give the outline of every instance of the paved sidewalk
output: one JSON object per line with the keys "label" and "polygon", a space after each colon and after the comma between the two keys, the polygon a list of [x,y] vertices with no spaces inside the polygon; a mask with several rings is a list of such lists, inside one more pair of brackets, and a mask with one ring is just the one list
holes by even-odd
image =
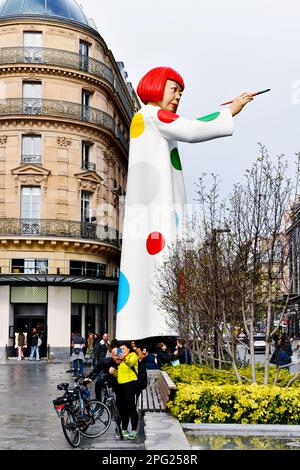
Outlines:
{"label": "paved sidewalk", "polygon": [[[0,449],[23,450],[68,450],[72,449],[67,442],[62,432],[60,423],[53,407],[52,400],[62,393],[56,389],[58,383],[65,382],[73,383],[70,375],[64,372],[69,368],[69,364],[49,364],[44,362],[12,361],[0,365]],[[123,450],[144,449],[143,435],[138,441],[121,440],[115,437],[113,422],[109,430],[101,437],[93,439],[89,439],[82,437],[79,449],[119,449]],[[94,384],[92,384],[92,395],[94,392]]]}

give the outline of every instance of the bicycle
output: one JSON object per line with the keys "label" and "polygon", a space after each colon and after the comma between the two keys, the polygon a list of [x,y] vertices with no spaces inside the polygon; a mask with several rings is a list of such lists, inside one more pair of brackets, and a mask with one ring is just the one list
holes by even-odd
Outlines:
{"label": "bicycle", "polygon": [[113,391],[111,387],[109,387],[109,382],[106,376],[104,375],[101,380],[102,392],[103,396],[101,398],[102,402],[107,406],[110,412],[112,420],[114,420],[116,425],[115,430],[116,433],[120,438],[122,440],[124,439],[121,426],[121,420],[119,412],[116,403],[116,399],[115,394]]}
{"label": "bicycle", "polygon": [[103,403],[97,400],[90,400],[90,392],[86,384],[87,377],[76,369],[72,369],[65,372],[75,374],[75,385],[73,389],[69,388],[69,383],[62,383],[57,386],[58,390],[64,390],[64,395],[53,400],[53,404],[58,417],[60,419],[63,432],[66,439],[72,447],[78,447],[80,442],[81,435],[90,438],[95,438],[100,436],[106,432],[110,425],[111,421],[111,413],[107,406]]}

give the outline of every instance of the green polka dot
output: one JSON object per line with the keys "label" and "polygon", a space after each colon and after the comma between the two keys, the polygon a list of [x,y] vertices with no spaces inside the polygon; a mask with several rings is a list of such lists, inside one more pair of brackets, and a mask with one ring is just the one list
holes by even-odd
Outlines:
{"label": "green polka dot", "polygon": [[220,115],[220,112],[216,112],[196,119],[198,120],[206,122],[214,120]]}
{"label": "green polka dot", "polygon": [[179,153],[177,148],[174,148],[171,152],[171,160],[173,167],[177,170],[181,171],[182,169]]}

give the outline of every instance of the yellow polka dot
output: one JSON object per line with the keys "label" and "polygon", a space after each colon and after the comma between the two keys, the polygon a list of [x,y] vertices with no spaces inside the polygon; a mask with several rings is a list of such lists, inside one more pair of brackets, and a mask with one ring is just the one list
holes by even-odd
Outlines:
{"label": "yellow polka dot", "polygon": [[136,138],[143,134],[143,133],[145,129],[145,123],[143,117],[144,116],[140,113],[138,114],[137,114],[133,117],[130,130],[130,134],[131,138]]}

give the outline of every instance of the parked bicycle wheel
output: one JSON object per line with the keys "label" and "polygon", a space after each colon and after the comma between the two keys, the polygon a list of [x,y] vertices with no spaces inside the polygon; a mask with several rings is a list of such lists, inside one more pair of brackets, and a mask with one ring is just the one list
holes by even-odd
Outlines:
{"label": "parked bicycle wheel", "polygon": [[64,434],[67,440],[72,447],[78,447],[78,446],[80,442],[80,434],[79,425],[77,421],[76,417],[73,411],[67,407],[65,406],[63,410],[61,412],[61,424],[63,431]]}
{"label": "parked bicycle wheel", "polygon": [[113,418],[116,424],[116,428],[115,430],[116,432],[122,441],[124,439],[122,431],[121,423],[121,419],[119,413],[119,411],[115,402],[114,402],[113,406],[113,410],[111,410],[113,415]]}
{"label": "parked bicycle wheel", "polygon": [[84,436],[90,438],[98,437],[103,434],[107,431],[110,425],[111,421],[111,414],[107,406],[101,402],[96,400],[92,400],[85,403],[82,417],[80,420],[80,433]]}

